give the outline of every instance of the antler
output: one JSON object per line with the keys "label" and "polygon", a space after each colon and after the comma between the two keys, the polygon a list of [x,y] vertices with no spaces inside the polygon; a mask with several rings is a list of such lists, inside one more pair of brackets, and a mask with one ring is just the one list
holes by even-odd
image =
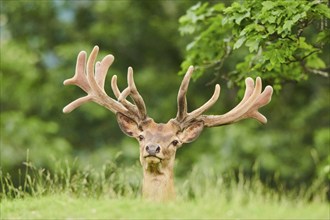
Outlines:
{"label": "antler", "polygon": [[187,90],[191,76],[194,68],[190,66],[181,84],[178,94],[177,103],[178,101],[178,111],[177,116],[175,119],[180,125],[183,128],[191,122],[194,121],[203,121],[205,127],[211,127],[224,125],[234,123],[242,119],[249,118],[253,118],[257,120],[262,123],[266,123],[267,121],[266,117],[261,114],[258,109],[264,106],[270,102],[273,90],[271,86],[267,86],[262,93],[262,87],[261,78],[257,77],[255,86],[252,78],[247,78],[245,82],[246,86],[245,94],[241,102],[234,108],[230,111],[225,114],[221,115],[201,115],[212,106],[213,106],[219,97],[220,93],[220,88],[219,84],[216,85],[213,96],[203,105],[199,108],[187,114],[187,105],[186,96]]}
{"label": "antler", "polygon": [[[111,86],[117,100],[112,98],[107,95],[104,89],[105,78],[108,70],[114,60],[113,55],[108,55],[103,58],[101,62],[96,62],[94,74],[94,64],[99,50],[98,46],[95,46],[92,51],[88,59],[86,69],[86,52],[82,51],[78,54],[75,73],[73,77],[64,81],[64,85],[75,85],[79,87],[87,93],[87,95],[72,102],[62,109],[64,113],[69,113],[81,105],[87,102],[93,101],[115,113],[119,112],[137,121],[141,121],[147,118],[147,114],[145,104],[135,85],[133,75],[133,69],[129,66],[127,75],[128,87],[121,92],[118,88],[117,83],[117,76],[113,75]],[[130,95],[134,102],[134,104],[125,99]]]}

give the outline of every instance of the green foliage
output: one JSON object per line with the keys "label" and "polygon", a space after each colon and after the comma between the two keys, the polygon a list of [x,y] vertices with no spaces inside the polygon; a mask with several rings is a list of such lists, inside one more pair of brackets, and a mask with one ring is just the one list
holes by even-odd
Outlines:
{"label": "green foliage", "polygon": [[[4,170],[8,171],[14,167],[19,167],[26,157],[26,150],[30,150],[31,159],[39,165],[43,165],[50,168],[52,167],[52,161],[56,160],[56,155],[66,155],[68,158],[72,149],[70,144],[64,139],[58,136],[59,126],[55,118],[44,119],[42,116],[53,103],[48,102],[50,98],[40,103],[41,100],[46,99],[49,88],[43,84],[44,80],[41,69],[36,67],[40,64],[40,57],[35,53],[27,49],[26,45],[9,41],[1,42],[1,91],[0,95],[1,99],[1,119],[0,123],[1,129],[1,138],[0,142],[1,148],[1,166]],[[55,88],[51,88],[51,93],[54,93]]]}
{"label": "green foliage", "polygon": [[[182,71],[186,70],[189,65],[196,64],[198,73],[195,77],[199,77],[208,70],[212,72],[219,78],[220,76],[228,80],[232,84],[243,85],[241,80],[247,76],[261,76],[273,85],[275,89],[279,90],[284,82],[290,80],[300,81],[307,78],[309,73],[319,74],[328,77],[329,67],[329,55],[328,51],[330,34],[327,24],[330,17],[330,10],[327,6],[327,1],[272,1],[250,0],[240,2],[234,2],[227,8],[221,2],[213,5],[199,3],[190,8],[185,15],[180,18],[180,31],[182,35],[189,35],[193,36],[192,42],[186,46],[187,54],[185,60],[182,64]],[[235,64],[231,64],[233,59],[241,60]]]}
{"label": "green foliage", "polygon": [[45,122],[36,117],[27,117],[20,112],[12,111],[12,112],[1,113],[1,123],[2,131],[0,145],[1,143],[1,167],[7,172],[14,167],[19,166],[26,158],[26,152],[29,151],[31,156],[31,160],[35,161],[38,165],[42,165],[49,168],[54,168],[53,163],[57,160],[56,155],[62,155],[65,157],[70,158],[71,146],[66,140],[57,136],[59,128],[57,123],[53,122]]}

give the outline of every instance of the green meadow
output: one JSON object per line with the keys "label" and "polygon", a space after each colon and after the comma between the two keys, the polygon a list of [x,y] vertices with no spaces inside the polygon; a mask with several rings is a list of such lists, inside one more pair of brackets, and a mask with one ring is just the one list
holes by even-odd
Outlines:
{"label": "green meadow", "polygon": [[218,195],[211,198],[202,198],[194,200],[182,200],[164,204],[147,202],[137,198],[132,199],[126,198],[109,198],[103,197],[99,198],[87,197],[78,197],[68,194],[58,194],[35,197],[29,197],[24,199],[4,200],[1,205],[2,219],[107,219],[329,219],[329,208],[328,204],[317,201],[310,202],[285,199],[279,201],[273,200],[261,195],[250,195],[252,198],[243,198],[248,196],[246,195],[237,193],[236,197],[228,201],[225,196]]}
{"label": "green meadow", "polygon": [[176,182],[177,192],[177,200],[164,203],[156,203],[142,199],[140,195],[141,182],[140,167],[136,165],[128,168],[122,168],[106,166],[99,170],[89,168],[83,171],[73,171],[69,165],[59,169],[54,174],[42,169],[38,169],[28,162],[28,170],[22,174],[21,184],[17,187],[12,181],[10,176],[1,174],[1,185],[2,189],[1,200],[1,219],[329,219],[329,204],[325,196],[326,186],[316,182],[308,188],[303,188],[287,190],[272,189],[261,182],[258,178],[246,179],[242,174],[234,178],[234,174],[224,175],[218,175],[215,170],[194,166],[186,179],[178,178]]}

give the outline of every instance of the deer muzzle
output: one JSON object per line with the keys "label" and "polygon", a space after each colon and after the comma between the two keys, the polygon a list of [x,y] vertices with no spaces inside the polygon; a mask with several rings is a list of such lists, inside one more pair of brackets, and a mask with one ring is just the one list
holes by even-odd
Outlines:
{"label": "deer muzzle", "polygon": [[147,144],[145,148],[145,153],[146,151],[144,158],[146,158],[146,161],[149,162],[155,163],[156,162],[160,162],[162,159],[159,154],[161,152],[161,148],[160,145],[156,144]]}
{"label": "deer muzzle", "polygon": [[158,154],[161,150],[160,146],[157,144],[150,144],[146,146],[146,151],[149,155],[147,156],[156,156],[156,154]]}

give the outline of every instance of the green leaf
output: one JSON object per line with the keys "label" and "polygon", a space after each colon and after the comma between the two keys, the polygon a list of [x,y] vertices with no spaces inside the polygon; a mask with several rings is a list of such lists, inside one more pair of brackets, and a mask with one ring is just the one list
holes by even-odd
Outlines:
{"label": "green leaf", "polygon": [[215,11],[222,12],[224,10],[225,6],[223,3],[219,3],[215,5],[214,4],[213,8]]}
{"label": "green leaf", "polygon": [[274,25],[267,25],[266,27],[269,34],[273,34],[276,30],[276,26]]}
{"label": "green leaf", "polygon": [[278,17],[275,16],[270,16],[267,18],[267,22],[270,23],[275,23],[276,22],[276,18]]}
{"label": "green leaf", "polygon": [[308,67],[318,69],[325,68],[326,66],[326,65],[323,60],[316,55],[311,55],[313,56],[309,56],[306,60],[306,63]]}
{"label": "green leaf", "polygon": [[201,7],[201,2],[198,2],[198,3],[192,6],[189,10],[193,11],[196,10]]}
{"label": "green leaf", "polygon": [[248,11],[244,14],[236,14],[234,17],[235,23],[239,25],[240,25],[241,21],[246,18],[249,17],[250,17],[250,11]]}
{"label": "green leaf", "polygon": [[263,25],[255,24],[257,23],[253,23],[248,25],[240,32],[239,36],[249,35],[252,32],[262,32],[266,29],[265,28]]}
{"label": "green leaf", "polygon": [[239,3],[235,2],[233,2],[231,6],[226,8],[226,9],[223,10],[225,14],[229,14],[232,13],[239,8],[241,8],[241,5]]}
{"label": "green leaf", "polygon": [[193,41],[187,45],[186,48],[187,51],[191,50],[195,45],[196,43],[196,41]]}
{"label": "green leaf", "polygon": [[301,12],[303,13],[298,14],[294,16],[293,15],[292,21],[295,23],[301,19],[302,18],[306,17],[307,13],[306,15],[306,12]]}
{"label": "green leaf", "polygon": [[315,48],[310,44],[308,44],[305,40],[307,39],[304,37],[300,37],[298,42],[299,44],[299,48],[307,50],[312,50]]}
{"label": "green leaf", "polygon": [[237,49],[241,47],[244,42],[245,42],[246,38],[247,37],[243,36],[237,40],[233,47],[233,49]]}
{"label": "green leaf", "polygon": [[291,28],[294,23],[295,22],[291,20],[287,20],[284,24],[283,26],[283,30],[286,30],[291,31]]}
{"label": "green leaf", "polygon": [[329,7],[325,4],[319,4],[315,7],[315,11],[319,13],[319,14],[324,16],[329,19],[330,19],[330,11]]}
{"label": "green leaf", "polygon": [[250,52],[257,51],[259,47],[260,39],[261,38],[255,37],[253,38],[251,38],[247,40],[245,44],[249,49]]}
{"label": "green leaf", "polygon": [[324,30],[318,33],[316,40],[317,43],[318,41],[318,43],[322,41],[327,42],[329,42],[330,40],[330,30],[326,29],[327,30]]}
{"label": "green leaf", "polygon": [[272,1],[266,1],[262,2],[263,7],[262,10],[264,11],[268,11],[273,8],[276,4],[276,2]]}
{"label": "green leaf", "polygon": [[271,51],[268,54],[269,59],[271,63],[273,66],[278,65],[285,62],[285,58],[279,49],[275,49]]}
{"label": "green leaf", "polygon": [[192,34],[196,31],[196,26],[194,25],[186,24],[188,25],[184,25],[180,26],[179,31],[181,35]]}

